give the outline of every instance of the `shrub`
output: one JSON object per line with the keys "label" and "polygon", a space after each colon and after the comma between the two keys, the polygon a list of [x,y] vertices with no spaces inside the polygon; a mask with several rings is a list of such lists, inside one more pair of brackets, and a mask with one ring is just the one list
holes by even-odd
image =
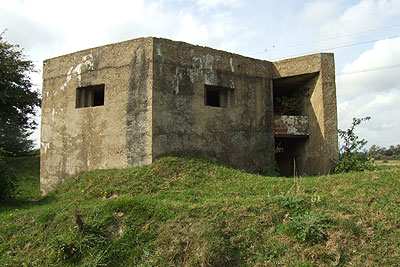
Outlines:
{"label": "shrub", "polygon": [[357,152],[349,155],[341,156],[338,164],[335,168],[335,172],[337,173],[354,171],[358,171],[375,170],[376,168],[374,164],[362,153],[361,152]]}
{"label": "shrub", "polygon": [[339,137],[342,139],[343,143],[342,147],[340,149],[340,155],[338,165],[334,168],[334,172],[338,173],[343,172],[358,171],[373,170],[376,168],[367,156],[367,153],[361,151],[366,144],[368,142],[363,139],[360,140],[359,137],[355,133],[355,129],[361,122],[370,120],[370,117],[366,117],[361,119],[353,118],[352,124],[349,129],[345,130],[338,129]]}

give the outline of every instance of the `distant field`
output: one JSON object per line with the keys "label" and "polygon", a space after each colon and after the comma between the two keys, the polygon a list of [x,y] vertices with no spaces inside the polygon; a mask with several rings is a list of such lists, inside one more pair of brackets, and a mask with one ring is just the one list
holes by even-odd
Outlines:
{"label": "distant field", "polygon": [[38,159],[15,159],[14,168],[20,169],[19,177],[25,177],[28,183],[19,178],[22,190],[17,200],[0,205],[0,266],[398,266],[400,261],[400,167],[396,164],[379,164],[385,168],[376,171],[297,178],[269,177],[251,174],[227,167],[215,160],[195,157],[170,156],[160,159],[148,166],[118,170],[107,170],[88,172],[72,178],[47,196],[38,200],[31,200],[38,196]]}
{"label": "distant field", "polygon": [[374,163],[380,165],[400,165],[400,160],[375,160]]}
{"label": "distant field", "polygon": [[400,160],[376,160],[375,159],[374,164],[377,165],[378,169],[385,169],[400,168]]}

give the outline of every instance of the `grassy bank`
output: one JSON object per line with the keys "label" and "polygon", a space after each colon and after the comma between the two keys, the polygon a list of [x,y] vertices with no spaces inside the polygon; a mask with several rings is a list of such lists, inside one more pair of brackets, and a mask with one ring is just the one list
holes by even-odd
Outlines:
{"label": "grassy bank", "polygon": [[397,265],[400,258],[400,181],[399,168],[395,167],[371,172],[312,177],[294,178],[267,177],[245,173],[222,165],[210,159],[171,156],[159,160],[149,166],[120,170],[95,171],[77,176],[42,199],[35,201],[17,201],[0,206],[0,265],[31,266],[261,266],[286,265],[290,266],[341,265],[371,266],[376,265]]}

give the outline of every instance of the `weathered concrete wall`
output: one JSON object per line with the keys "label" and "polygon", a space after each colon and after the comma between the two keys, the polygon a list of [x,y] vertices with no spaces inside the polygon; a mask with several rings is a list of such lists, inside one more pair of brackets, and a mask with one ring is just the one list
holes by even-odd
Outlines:
{"label": "weathered concrete wall", "polygon": [[138,166],[152,163],[153,158],[152,153],[152,103],[153,81],[153,42],[152,38],[147,38],[142,40],[141,44],[134,49],[130,66],[131,66],[127,100],[126,123],[127,150],[128,166]]}
{"label": "weathered concrete wall", "polygon": [[329,55],[328,53],[320,54],[314,54],[295,58],[291,58],[279,61],[273,62],[273,66],[271,75],[272,79],[276,79],[284,77],[289,77],[319,72],[321,69],[321,59],[322,55]]}
{"label": "weathered concrete wall", "polygon": [[324,124],[323,128],[324,140],[324,156],[325,166],[333,166],[334,163],[333,160],[337,162],[339,154],[338,149],[338,144],[337,111],[336,84],[335,83],[335,75],[334,54],[324,53],[321,56],[321,68],[319,77],[320,79],[320,86],[322,87],[323,95],[323,108]]}
{"label": "weathered concrete wall", "polygon": [[[271,63],[208,48],[162,39],[154,39],[154,51],[155,55],[154,66],[153,117],[153,157],[172,152],[193,152],[214,156],[238,167],[248,167],[251,165],[260,171],[264,166],[262,153],[271,155],[269,165],[273,165],[274,155],[272,97],[270,79]],[[205,85],[221,86],[230,89],[230,104],[226,107],[214,107],[205,105]],[[261,142],[266,151],[260,151]]]}
{"label": "weathered concrete wall", "polygon": [[[132,101],[136,94],[142,94],[147,95],[148,90],[141,87],[148,74],[141,75],[148,66],[152,55],[151,48],[151,39],[139,39],[91,49],[51,59],[45,61],[43,71],[41,149],[41,193],[45,194],[61,183],[69,176],[79,172],[97,169],[120,168],[128,164],[137,164],[148,163],[148,143],[142,133],[149,128],[143,121],[147,119],[146,110],[142,105],[138,105],[133,113],[129,100],[134,105],[142,101]],[[105,84],[104,97],[104,106],[76,108],[76,91],[78,87],[93,85]],[[138,139],[134,145],[131,141],[133,137]]]}
{"label": "weathered concrete wall", "polygon": [[309,118],[309,137],[299,149],[300,158],[299,167],[302,170],[300,174],[323,174],[327,173],[332,169],[334,162],[338,157],[337,115],[336,102],[335,71],[333,54],[326,53],[312,55],[275,62],[272,73],[274,79],[285,77],[290,77],[299,75],[317,73],[301,86],[309,89],[308,94],[308,99],[304,105],[304,113],[301,115],[307,115]]}

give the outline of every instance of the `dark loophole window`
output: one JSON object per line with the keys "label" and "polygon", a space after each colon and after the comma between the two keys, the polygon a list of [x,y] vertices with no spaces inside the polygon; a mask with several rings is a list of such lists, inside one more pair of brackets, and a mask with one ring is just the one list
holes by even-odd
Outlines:
{"label": "dark loophole window", "polygon": [[104,89],[100,91],[94,91],[93,95],[94,100],[93,102],[93,106],[100,106],[104,105]]}
{"label": "dark loophole window", "polygon": [[206,93],[207,97],[206,101],[206,105],[216,107],[220,107],[220,92],[218,91],[207,91]]}
{"label": "dark loophole window", "polygon": [[96,85],[84,87],[81,87],[77,88],[76,95],[76,108],[88,107],[99,106],[103,106],[104,104],[104,90],[105,86],[106,85],[102,84],[100,85]]}
{"label": "dark loophole window", "polygon": [[205,104],[206,106],[219,107],[229,107],[233,106],[234,98],[233,100],[234,94],[233,89],[231,88],[223,87],[219,86],[205,85]]}

